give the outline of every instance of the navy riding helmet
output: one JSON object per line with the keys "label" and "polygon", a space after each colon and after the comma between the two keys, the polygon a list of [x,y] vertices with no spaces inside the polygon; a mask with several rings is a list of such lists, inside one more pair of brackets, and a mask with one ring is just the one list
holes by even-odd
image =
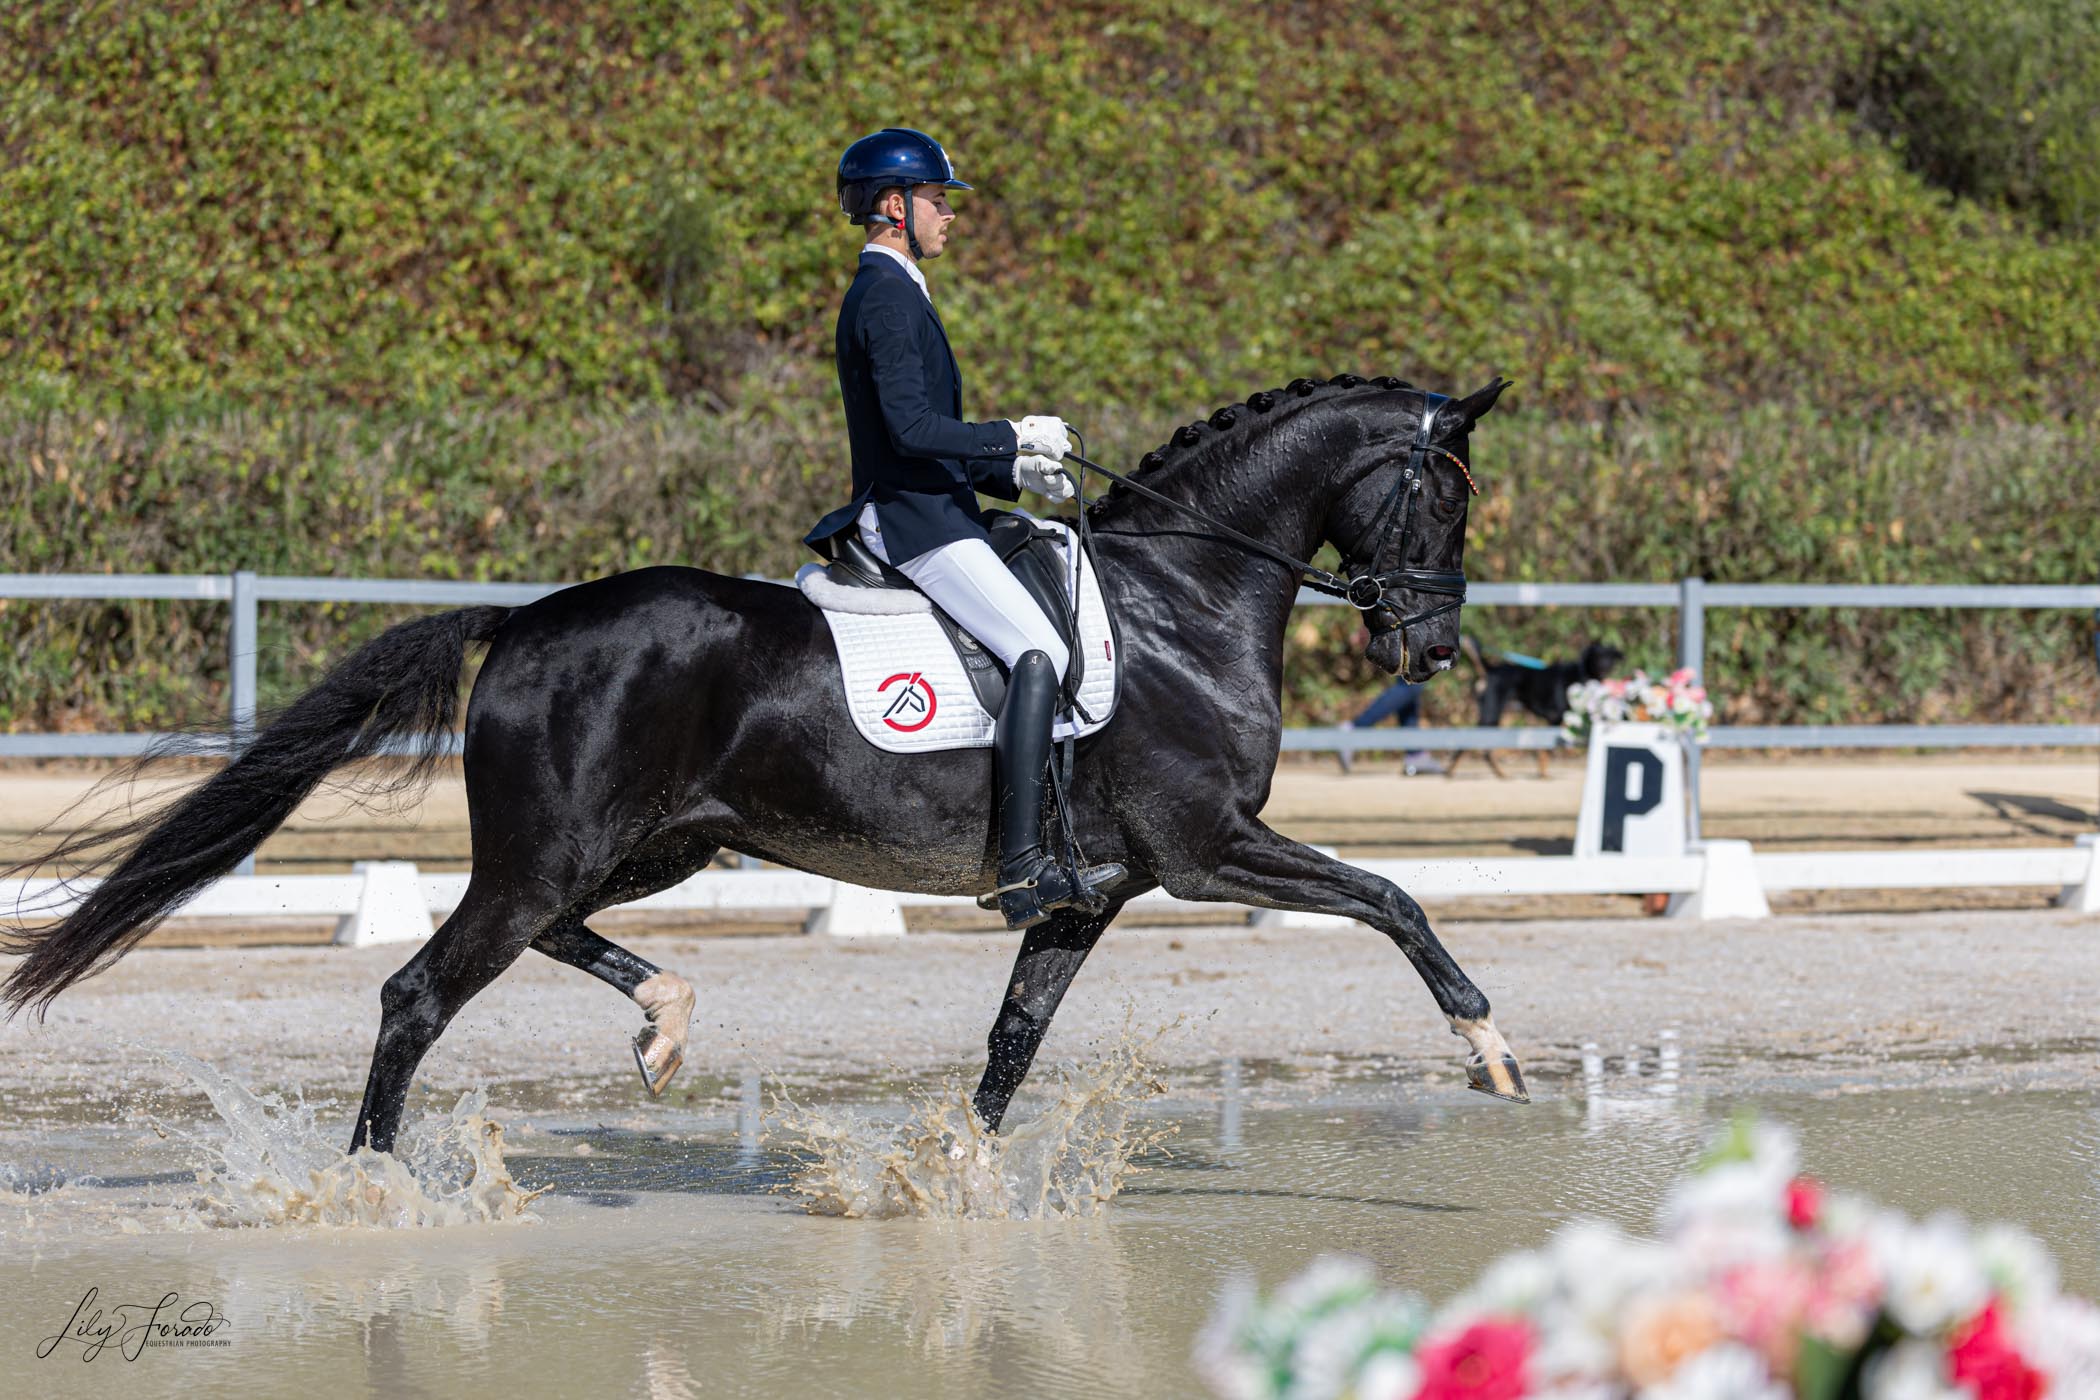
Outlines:
{"label": "navy riding helmet", "polygon": [[[894,221],[874,211],[880,193],[896,187],[908,191],[915,185],[938,184],[950,189],[972,189],[970,185],[955,178],[953,166],[942,146],[927,134],[910,128],[887,128],[853,142],[840,159],[837,176],[839,206],[855,225],[894,225]],[[912,200],[907,198],[904,228],[914,256],[922,256],[912,226]]]}

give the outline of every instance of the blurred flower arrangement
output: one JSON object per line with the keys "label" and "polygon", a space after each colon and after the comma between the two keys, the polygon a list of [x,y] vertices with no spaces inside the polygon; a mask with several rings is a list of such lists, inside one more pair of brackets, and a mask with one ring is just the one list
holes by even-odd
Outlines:
{"label": "blurred flower arrangement", "polygon": [[1525,1395],[1577,1400],[1839,1400],[2009,1400],[2100,1396],[2100,1308],[2058,1292],[2054,1260],[2034,1238],[2009,1225],[1973,1230],[1953,1215],[1917,1222],[1860,1198],[1832,1193],[1799,1174],[1795,1139],[1784,1129],[1742,1119],[1719,1139],[1694,1173],[1676,1185],[1659,1214],[1660,1240],[1633,1239],[1602,1223],[1575,1223],[1542,1248],[1497,1260],[1471,1290],[1435,1312],[1413,1296],[1379,1289],[1368,1263],[1328,1256],[1264,1299],[1246,1285],[1227,1293],[1195,1347],[1195,1364],[1214,1392],[1228,1400],[1512,1400]]}
{"label": "blurred flower arrangement", "polygon": [[1680,669],[1657,681],[1637,668],[1630,677],[1581,682],[1569,688],[1568,706],[1563,719],[1563,735],[1572,745],[1587,745],[1596,724],[1608,722],[1650,722],[1660,724],[1683,739],[1696,743],[1704,740],[1714,711],[1706,692],[1690,669]]}

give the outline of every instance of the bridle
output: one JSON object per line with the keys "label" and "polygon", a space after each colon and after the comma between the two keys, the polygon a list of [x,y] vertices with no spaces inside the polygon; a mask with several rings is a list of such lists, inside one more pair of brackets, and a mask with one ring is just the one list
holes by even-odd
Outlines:
{"label": "bridle", "polygon": [[[1406,567],[1380,571],[1376,566],[1396,533],[1402,550],[1414,521],[1415,505],[1426,487],[1428,457],[1435,454],[1458,466],[1473,496],[1479,491],[1463,459],[1428,441],[1437,413],[1450,397],[1424,392],[1423,410],[1406,466],[1357,543],[1343,552],[1340,573],[1321,569],[1243,533],[1187,503],[1176,500],[1087,459],[1081,452],[1067,452],[1064,459],[1082,468],[1074,489],[1079,493],[1081,530],[1085,530],[1084,473],[1094,471],[1139,494],[1199,519],[1236,544],[1286,565],[1300,575],[1303,586],[1342,599],[1359,610],[1373,636],[1417,626],[1460,609],[1465,601],[1467,581],[1463,571]],[[1398,590],[1438,595],[1450,600],[1413,614],[1404,614],[1388,595]],[[1366,538],[1372,542],[1368,554],[1361,550]]]}
{"label": "bridle", "polygon": [[[1406,466],[1364,534],[1376,537],[1368,555],[1358,561],[1361,543],[1343,552],[1342,571],[1345,581],[1339,595],[1359,610],[1373,636],[1422,624],[1462,608],[1468,584],[1463,571],[1406,567],[1378,572],[1376,562],[1385,555],[1388,539],[1397,531],[1403,549],[1427,480],[1427,457],[1432,454],[1444,457],[1458,467],[1473,495],[1479,491],[1466,464],[1455,454],[1427,441],[1438,411],[1449,396],[1425,393],[1423,410]],[[1444,596],[1450,600],[1412,615],[1403,614],[1386,596],[1394,589]],[[1308,585],[1319,589],[1319,584],[1308,578]]]}

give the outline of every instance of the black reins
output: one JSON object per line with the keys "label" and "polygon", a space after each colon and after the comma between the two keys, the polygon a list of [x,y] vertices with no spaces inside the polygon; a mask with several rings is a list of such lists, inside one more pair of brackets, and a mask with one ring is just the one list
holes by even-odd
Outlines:
{"label": "black reins", "polygon": [[[1082,470],[1073,484],[1078,497],[1082,541],[1085,530],[1084,472],[1096,472],[1131,491],[1200,520],[1229,541],[1293,569],[1307,588],[1342,599],[1359,610],[1374,635],[1418,625],[1459,609],[1465,601],[1467,582],[1462,571],[1405,567],[1382,571],[1375,567],[1396,528],[1403,544],[1412,525],[1416,500],[1426,487],[1426,457],[1434,453],[1458,465],[1473,495],[1479,492],[1463,459],[1427,441],[1438,409],[1449,397],[1427,393],[1408,464],[1363,535],[1374,540],[1368,559],[1358,559],[1358,546],[1344,552],[1341,573],[1322,569],[1242,532],[1193,505],[1175,499],[1084,457],[1084,437],[1072,429],[1082,451],[1067,451],[1064,461],[1077,463]],[[1396,590],[1440,595],[1450,600],[1410,616],[1403,613],[1386,595]]]}

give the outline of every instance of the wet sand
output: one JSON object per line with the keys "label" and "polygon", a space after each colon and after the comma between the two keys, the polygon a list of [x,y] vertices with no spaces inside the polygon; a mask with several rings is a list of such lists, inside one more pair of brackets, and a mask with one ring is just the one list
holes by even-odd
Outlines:
{"label": "wet sand", "polygon": [[[1711,1087],[1853,1090],[1924,1083],[2026,1088],[2089,1085],[2100,1061],[2092,1008],[2100,1001],[2100,921],[2051,910],[1786,917],[1758,923],[1625,920],[1473,922],[1446,928],[1446,943],[1494,1003],[1496,1020],[1541,1086],[1573,1076],[1585,1041],[1615,1054],[1673,1027]],[[134,1048],[137,1041],[190,1053],[257,1087],[299,1084],[309,1093],[357,1099],[378,1021],[379,985],[412,951],[401,945],[368,949],[290,948],[142,949],[57,1000],[44,1026],[21,1018],[0,1030],[0,1120],[64,1117],[177,1078]],[[1044,1059],[1081,1055],[1125,1029],[1181,1024],[1154,1052],[1166,1065],[1208,1064],[1229,1056],[1345,1075],[1356,1065],[1431,1088],[1459,1086],[1461,1050],[1405,959],[1376,932],[1116,927],[1083,970],[1045,1042]],[[666,1103],[717,1096],[752,1069],[804,1079],[976,1072],[1018,940],[1005,934],[917,933],[890,939],[634,937],[633,945],[701,990],[685,1069]],[[646,1122],[649,1111],[626,1045],[643,1020],[630,1002],[585,975],[529,953],[459,1015],[422,1068],[421,1091],[522,1083]]]}

